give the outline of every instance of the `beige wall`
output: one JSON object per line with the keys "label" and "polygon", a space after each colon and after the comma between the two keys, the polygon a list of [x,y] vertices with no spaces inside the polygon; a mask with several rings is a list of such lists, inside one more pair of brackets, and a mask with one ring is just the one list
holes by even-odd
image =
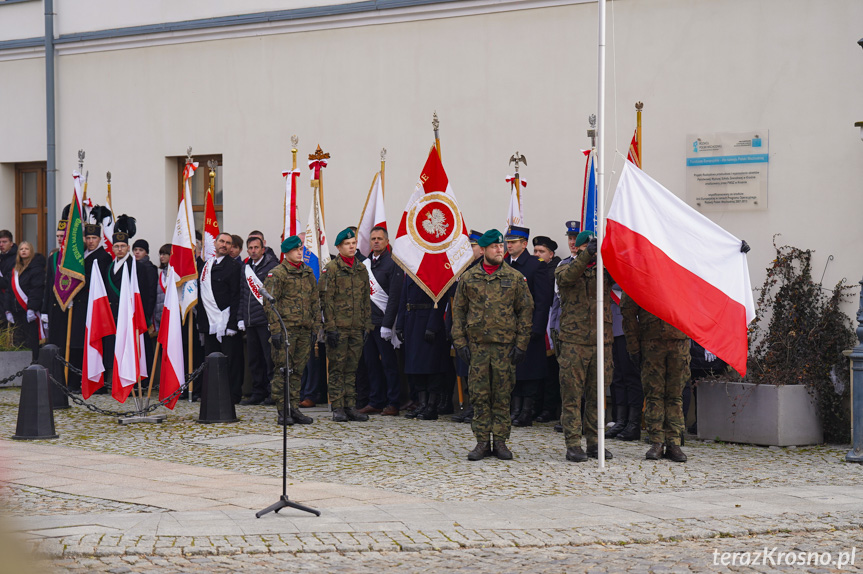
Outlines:
{"label": "beige wall", "polygon": [[[284,181],[279,172],[290,165],[290,134],[300,136],[301,161],[318,143],[333,156],[325,175],[327,225],[330,235],[357,221],[383,145],[388,149],[386,205],[395,227],[432,143],[431,112],[440,115],[444,164],[470,227],[482,230],[503,225],[507,198],[508,157],[517,150],[527,156],[524,214],[531,231],[561,238],[564,220],[578,216],[587,115],[596,111],[596,3],[473,16],[68,55],[58,57],[58,202],[66,204],[78,148],[86,148],[92,195],[104,196],[104,171],[113,171],[115,209],[138,216],[140,235],[156,246],[169,239],[176,201],[173,166],[165,157],[183,155],[190,144],[196,154],[223,153],[225,165],[225,227],[234,234],[260,227],[274,243],[279,233]],[[644,170],[681,197],[684,193],[686,133],[770,129],[769,208],[765,211],[709,214],[712,219],[753,246],[749,260],[755,285],[772,257],[771,235],[781,233],[781,241],[816,250],[814,264],[819,276],[829,254],[834,256],[824,283],[861,276],[863,147],[853,123],[863,119],[863,53],[857,45],[863,2],[839,0],[826,4],[809,0],[620,0],[608,5],[607,170],[612,183],[633,131],[635,100],[644,101]],[[25,93],[0,94],[0,130],[16,137],[0,139],[0,163],[44,158],[43,76],[40,59],[0,63],[0,86],[12,78],[31,86]],[[306,169],[301,180],[300,219],[305,224],[311,196]],[[11,193],[0,178],[0,197]]]}
{"label": "beige wall", "polygon": [[38,1],[7,4],[0,2],[0,41],[37,37],[44,35],[44,15],[43,2]]}

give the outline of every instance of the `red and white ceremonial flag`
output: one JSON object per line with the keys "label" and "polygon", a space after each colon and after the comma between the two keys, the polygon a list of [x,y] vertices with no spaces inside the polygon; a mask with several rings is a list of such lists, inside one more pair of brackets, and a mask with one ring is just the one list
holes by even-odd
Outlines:
{"label": "red and white ceremonial flag", "polygon": [[466,227],[455,196],[434,145],[430,152],[416,187],[405,208],[393,245],[393,258],[420,286],[437,303],[449,287],[474,258]]}
{"label": "red and white ceremonial flag", "polygon": [[86,318],[85,337],[82,370],[82,395],[84,399],[89,398],[95,391],[104,386],[103,343],[103,337],[115,334],[116,328],[98,261],[94,261],[91,278]]}
{"label": "red and white ceremonial flag", "polygon": [[117,317],[114,361],[112,379],[112,396],[118,401],[124,404],[137,380],[139,371],[137,347],[137,334],[135,329],[134,312],[134,302],[130,278],[130,274],[124,264],[122,274],[122,278]]}
{"label": "red and white ceremonial flag", "polygon": [[[184,365],[182,335],[181,325],[183,316],[180,311],[178,294],[177,289],[167,288],[157,341],[162,345],[162,359],[159,383],[159,396],[160,402],[174,393],[181,385],[184,380]],[[170,402],[165,404],[166,408],[173,409],[179,397],[179,395]],[[175,273],[172,267],[168,267],[168,277],[174,277]]]}
{"label": "red and white ceremonial flag", "polygon": [[[286,178],[285,196],[283,208],[283,232],[281,237],[282,241],[286,238],[296,235],[300,232],[300,223],[298,217],[297,190],[297,182],[301,172],[300,170],[282,171],[282,176]],[[282,252],[280,260],[284,259],[285,254]]]}
{"label": "red and white ceremonial flag", "polygon": [[380,173],[376,173],[374,178],[362,212],[360,222],[358,226],[358,250],[362,253],[367,256],[371,253],[370,235],[371,231],[374,227],[380,227],[387,228],[387,223],[384,203],[384,199]]}
{"label": "red and white ceremonial flag", "polygon": [[218,222],[215,210],[212,190],[208,189],[206,194],[205,207],[205,213],[203,234],[202,260],[207,261],[216,255],[215,241],[219,234]]}
{"label": "red and white ceremonial flag", "polygon": [[641,146],[638,140],[638,128],[636,128],[630,144],[627,156],[627,160],[633,162],[637,168],[641,168]]}
{"label": "red and white ceremonial flag", "polygon": [[133,299],[133,320],[137,336],[136,340],[139,370],[140,377],[148,377],[144,347],[144,336],[148,332],[148,328],[143,308],[141,295],[137,275],[137,262],[133,261],[131,267],[131,272],[130,281]]}
{"label": "red and white ceremonial flag", "polygon": [[620,287],[646,310],[681,330],[725,361],[742,375],[746,373],[748,348],[747,325],[756,317],[746,256],[740,252],[741,241],[695,210],[627,160],[624,166],[607,218],[606,234],[602,246],[603,262]]}
{"label": "red and white ceremonial flag", "polygon": [[522,208],[519,197],[520,188],[526,187],[527,181],[519,178],[517,183],[517,175],[506,177],[506,182],[511,184],[511,194],[506,221],[505,230],[508,231],[513,225],[518,226],[525,226]]}
{"label": "red and white ceremonial flag", "polygon": [[194,220],[190,184],[191,178],[198,166],[197,162],[185,164],[184,173],[184,194],[180,204],[172,239],[172,248],[170,262],[176,273],[175,279],[180,290],[180,305],[184,318],[197,302],[198,297],[197,270],[195,248]]}

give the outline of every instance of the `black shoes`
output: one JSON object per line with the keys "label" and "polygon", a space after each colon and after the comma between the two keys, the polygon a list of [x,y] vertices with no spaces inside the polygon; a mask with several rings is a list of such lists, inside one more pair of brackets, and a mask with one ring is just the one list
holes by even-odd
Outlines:
{"label": "black shoes", "polygon": [[504,440],[495,438],[493,445],[492,453],[500,460],[510,460],[513,458],[513,454],[506,445]]}
{"label": "black shoes", "polygon": [[565,458],[566,456],[566,460],[573,462],[584,462],[588,460],[588,456],[580,446],[567,448]]}
{"label": "black shoes", "polygon": [[438,410],[440,399],[438,394],[434,393],[429,393],[426,406],[425,408],[417,412],[415,418],[418,420],[438,420]]}
{"label": "black shoes", "polygon": [[492,452],[491,451],[490,443],[486,441],[487,442],[477,442],[477,443],[473,450],[469,452],[467,456],[468,460],[473,461],[477,461],[481,460],[486,457],[491,456]]}
{"label": "black shoes", "polygon": [[680,462],[678,463],[686,462],[688,458],[682,451],[679,445],[668,444],[670,445],[666,445],[665,453],[664,457],[674,462]]}
{"label": "black shoes", "polygon": [[605,431],[605,438],[609,439],[617,437],[626,427],[627,421],[628,407],[617,407],[615,410],[615,423],[612,427]]}
{"label": "black shoes", "polygon": [[517,417],[512,421],[512,425],[518,427],[523,427],[532,426],[533,422],[533,418],[534,402],[533,398],[527,397],[523,397],[521,409]]}
{"label": "black shoes", "polygon": [[348,417],[344,408],[333,408],[332,420],[335,422],[348,422]]}
{"label": "black shoes", "polygon": [[615,437],[621,440],[628,441],[639,440],[641,437],[641,409],[629,407],[626,427]]}
{"label": "black shoes", "polygon": [[262,405],[264,398],[253,397],[249,397],[240,401],[239,404],[240,406],[257,405]]}
{"label": "black shoes", "polygon": [[345,413],[348,420],[353,421],[358,421],[363,422],[369,420],[369,415],[360,412],[354,408],[349,408],[344,410]]}
{"label": "black shoes", "polygon": [[559,422],[556,424],[555,424],[553,428],[555,432],[559,432],[562,433],[563,431],[563,427],[561,423]]}
{"label": "black shoes", "polygon": [[452,398],[452,393],[447,394],[443,392],[440,396],[439,401],[437,407],[437,413],[441,415],[450,415],[454,413],[454,408]]}
{"label": "black shoes", "polygon": [[[598,445],[589,445],[586,452],[587,456],[593,458],[598,459]],[[613,457],[612,453],[606,449],[604,455],[605,460],[611,460]]]}
{"label": "black shoes", "polygon": [[295,423],[300,424],[312,424],[313,420],[312,418],[305,415],[300,411],[296,408],[290,408],[290,417]]}
{"label": "black shoes", "polygon": [[646,460],[660,460],[663,456],[663,447],[662,443],[652,443],[648,451],[646,452],[645,457]]}
{"label": "black shoes", "polygon": [[556,418],[553,412],[549,410],[543,410],[535,417],[534,421],[540,423],[552,422]]}
{"label": "black shoes", "polygon": [[285,426],[283,425],[292,426],[294,423],[294,419],[290,416],[288,416],[287,419],[284,418],[281,412],[279,412],[277,420],[277,424],[280,426]]}

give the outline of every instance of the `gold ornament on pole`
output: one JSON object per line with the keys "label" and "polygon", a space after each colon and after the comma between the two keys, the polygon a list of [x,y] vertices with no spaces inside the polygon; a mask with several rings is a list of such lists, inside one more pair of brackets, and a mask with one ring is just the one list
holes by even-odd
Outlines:
{"label": "gold ornament on pole", "polygon": [[325,219],[323,185],[323,168],[328,164],[326,160],[330,159],[330,154],[323,151],[318,143],[316,151],[308,156],[310,162],[322,162],[312,166],[318,178],[312,180],[310,185],[317,188],[321,213],[321,218],[325,227],[326,224]]}
{"label": "gold ornament on pole", "polygon": [[435,141],[435,145],[439,158],[442,159],[441,152],[441,146],[439,134],[439,125],[440,123],[436,111],[433,114],[432,126],[434,131]]}

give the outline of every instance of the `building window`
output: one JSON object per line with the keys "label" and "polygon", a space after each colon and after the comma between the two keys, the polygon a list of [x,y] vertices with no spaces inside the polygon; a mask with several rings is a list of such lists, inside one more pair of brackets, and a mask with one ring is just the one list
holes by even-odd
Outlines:
{"label": "building window", "polygon": [[[209,172],[208,161],[213,160],[217,161],[215,184],[213,195],[216,216],[220,230],[224,229],[223,224],[223,177],[222,155],[208,155],[206,156],[193,156],[199,165],[191,181],[191,193],[196,230],[203,232],[203,226],[205,211],[206,192],[209,186]],[[178,203],[183,199],[183,174],[185,162],[185,157],[179,157],[178,162]]]}
{"label": "building window", "polygon": [[39,253],[45,254],[48,247],[47,236],[46,171],[47,167],[44,162],[16,164],[16,221],[15,241],[19,242],[23,240],[29,241]]}

